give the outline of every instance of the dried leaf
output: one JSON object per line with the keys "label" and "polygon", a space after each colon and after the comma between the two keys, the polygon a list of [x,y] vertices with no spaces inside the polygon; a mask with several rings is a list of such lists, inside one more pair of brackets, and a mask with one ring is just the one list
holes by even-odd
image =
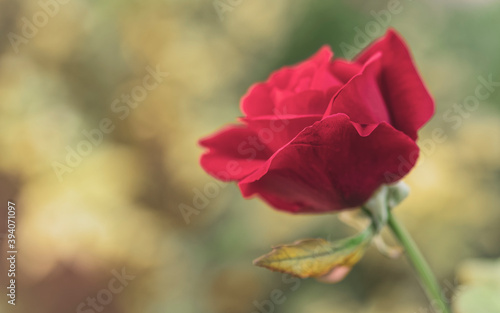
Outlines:
{"label": "dried leaf", "polygon": [[[310,239],[302,240],[290,245],[275,246],[271,252],[255,260],[254,265],[267,268],[274,271],[292,274],[301,278],[314,277],[318,278],[322,277],[331,282],[341,280],[360,259],[364,253],[373,236],[373,228],[370,227],[356,236],[333,242],[330,242],[323,239]],[[334,269],[342,269],[337,271]]]}

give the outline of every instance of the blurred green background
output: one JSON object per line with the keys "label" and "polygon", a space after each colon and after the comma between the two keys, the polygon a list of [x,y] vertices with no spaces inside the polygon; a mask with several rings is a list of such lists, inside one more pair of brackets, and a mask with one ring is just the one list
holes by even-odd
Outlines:
{"label": "blurred green background", "polygon": [[[239,99],[253,82],[264,80],[274,69],[304,60],[324,44],[330,44],[338,57],[350,58],[346,45],[359,52],[363,45],[382,35],[389,24],[400,32],[409,44],[418,67],[437,104],[436,116],[420,133],[420,143],[425,145],[420,162],[405,180],[412,188],[411,195],[396,211],[420,245],[450,298],[456,294],[459,264],[471,258],[492,259],[500,257],[500,111],[500,90],[495,89],[470,110],[461,105],[474,95],[480,76],[500,83],[500,2],[491,0],[398,1],[397,12],[383,15],[396,4],[392,1],[147,0],[93,1],[73,0],[0,0],[0,234],[6,234],[7,199],[15,201],[17,209],[17,307],[7,306],[7,296],[0,296],[0,311],[51,313],[80,312],[177,313],[324,312],[430,312],[427,302],[405,259],[388,260],[372,248],[346,279],[337,285],[326,285],[313,280],[298,280],[252,266],[251,260],[269,251],[269,246],[310,237],[341,238],[354,233],[334,216],[295,216],[275,211],[257,199],[243,200],[234,184],[220,184],[203,172],[197,162],[202,151],[197,145],[197,140],[240,116]],[[196,194],[212,187],[214,195],[203,209],[186,219],[178,209],[181,204],[192,206]],[[6,244],[3,239],[0,278],[4,292],[8,265],[5,260]],[[87,133],[100,128],[104,120],[108,132],[93,136],[95,144],[83,145]],[[440,127],[446,135],[445,142],[434,142],[432,132]],[[268,304],[274,289],[284,291],[280,303]],[[86,155],[66,161],[69,152],[81,149]],[[127,277],[121,282],[115,278],[124,270]],[[97,298],[96,308],[89,305],[88,298]]]}

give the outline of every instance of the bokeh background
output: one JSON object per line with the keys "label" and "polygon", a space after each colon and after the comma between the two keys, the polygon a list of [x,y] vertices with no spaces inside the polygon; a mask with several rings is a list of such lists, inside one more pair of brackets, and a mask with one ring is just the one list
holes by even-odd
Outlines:
{"label": "bokeh background", "polygon": [[[296,280],[252,266],[251,260],[269,251],[270,246],[309,237],[342,238],[355,232],[333,216],[294,216],[273,210],[257,199],[243,200],[234,184],[218,184],[201,170],[197,160],[202,152],[196,140],[239,117],[239,99],[253,82],[264,80],[276,68],[298,62],[314,53],[322,44],[330,44],[338,57],[349,58],[369,42],[359,36],[360,31],[371,41],[383,34],[388,25],[397,29],[406,39],[420,71],[437,104],[436,117],[420,132],[420,143],[427,143],[419,164],[406,179],[413,193],[396,211],[420,245],[450,298],[457,295],[460,283],[474,284],[477,276],[489,279],[494,260],[500,257],[500,90],[495,89],[472,110],[458,111],[454,105],[473,95],[481,77],[500,82],[500,1],[400,0],[398,12],[380,20],[374,12],[388,11],[391,1],[139,0],[86,1],[82,0],[0,0],[0,234],[6,234],[7,199],[17,203],[17,306],[7,305],[7,295],[0,296],[0,311],[51,313],[82,312],[156,313],[323,312],[430,312],[427,302],[405,259],[385,259],[373,247],[345,280],[332,286],[312,280]],[[86,138],[83,132],[97,129],[103,119],[110,119],[114,128],[70,167],[56,170],[55,164],[65,164],[69,149],[76,150]],[[162,71],[158,84],[128,108],[122,97],[137,91],[151,71]],[[206,206],[186,219],[178,209],[181,204],[192,206],[196,194],[207,188],[215,190]],[[122,270],[128,275],[119,292],[109,293],[111,280]],[[0,278],[4,292],[7,278],[6,244],[3,239]],[[266,306],[274,289],[284,291],[282,302]],[[432,131],[443,128],[447,140],[438,143],[432,140]],[[87,305],[88,297],[102,299],[99,309]]]}

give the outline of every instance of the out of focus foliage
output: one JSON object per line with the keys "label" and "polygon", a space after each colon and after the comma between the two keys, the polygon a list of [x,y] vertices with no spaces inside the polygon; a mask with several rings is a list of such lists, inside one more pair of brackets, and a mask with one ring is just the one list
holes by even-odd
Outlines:
{"label": "out of focus foliage", "polygon": [[464,284],[460,293],[455,301],[456,313],[462,313],[474,312],[491,313],[500,312],[500,299],[498,295],[500,294],[500,260],[469,260],[462,265],[459,272],[459,276]]}

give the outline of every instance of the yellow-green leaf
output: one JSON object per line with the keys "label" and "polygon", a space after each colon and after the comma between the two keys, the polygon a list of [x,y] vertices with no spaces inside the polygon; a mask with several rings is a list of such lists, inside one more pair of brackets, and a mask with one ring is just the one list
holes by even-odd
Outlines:
{"label": "yellow-green leaf", "polygon": [[[364,253],[373,236],[373,228],[370,227],[356,236],[333,242],[330,242],[323,239],[310,239],[302,240],[290,245],[275,246],[271,252],[255,260],[254,264],[258,266],[267,268],[274,271],[288,273],[302,278],[313,277],[319,278],[328,274],[337,269],[344,274],[341,278],[360,260]],[[333,279],[337,281],[341,279]]]}

